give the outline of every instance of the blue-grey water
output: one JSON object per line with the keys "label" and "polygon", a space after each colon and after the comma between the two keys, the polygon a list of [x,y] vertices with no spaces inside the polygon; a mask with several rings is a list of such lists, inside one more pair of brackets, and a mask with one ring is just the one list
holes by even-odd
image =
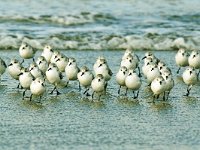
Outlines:
{"label": "blue-grey water", "polygon": [[42,0],[37,0],[33,1],[27,0],[6,0],[4,1],[0,1],[0,49],[11,49],[18,48],[22,41],[26,41],[36,48],[41,49],[47,43],[58,49],[101,50],[110,49],[114,50],[123,49],[130,47],[137,50],[173,50],[182,47],[189,49],[198,49],[200,45],[199,43],[200,39],[200,0],[153,0],[100,0],[60,0],[56,1]]}
{"label": "blue-grey water", "polygon": [[[45,44],[50,44],[54,49],[58,49],[67,56],[76,58],[79,66],[87,65],[91,69],[97,57],[103,55],[105,56],[114,74],[112,78],[109,82],[107,93],[101,97],[103,102],[95,103],[83,99],[76,82],[70,82],[69,86],[63,89],[59,89],[62,94],[58,96],[48,94],[53,87],[47,83],[47,92],[43,97],[41,103],[37,103],[38,98],[34,97],[31,103],[28,98],[22,101],[22,90],[16,88],[18,83],[10,77],[7,71],[1,78],[0,85],[0,149],[28,149],[32,150],[37,149],[46,149],[50,150],[59,149],[116,149],[154,149],[158,150],[165,149],[172,149],[189,150],[200,149],[200,108],[199,83],[191,89],[191,97],[185,97],[186,87],[180,76],[183,71],[179,75],[175,74],[177,67],[174,60],[174,56],[178,48],[182,47],[188,50],[198,49],[200,45],[200,0],[194,0],[100,0],[60,0],[56,1],[42,0],[37,0],[33,1],[27,0],[5,0],[0,2],[0,57],[4,59],[8,65],[11,58],[21,59],[18,52],[19,46],[23,40],[38,50],[36,57],[41,54],[41,50]],[[162,60],[172,69],[175,86],[170,95],[169,102],[157,101],[153,104],[150,90],[146,86],[145,79],[142,78],[142,86],[138,100],[131,99],[132,93],[128,93],[129,99],[117,95],[118,86],[115,80],[115,75],[118,70],[123,52],[127,48],[131,48],[138,51],[134,52],[141,58],[145,52],[141,50],[152,50],[155,55]],[[32,60],[25,60],[26,67]],[[31,92],[27,92],[28,97]]]}

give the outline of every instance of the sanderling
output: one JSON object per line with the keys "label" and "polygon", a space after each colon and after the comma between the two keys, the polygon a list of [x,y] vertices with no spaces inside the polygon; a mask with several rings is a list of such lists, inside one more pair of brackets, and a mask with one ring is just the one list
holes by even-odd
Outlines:
{"label": "sanderling", "polygon": [[92,98],[93,100],[94,94],[95,93],[99,93],[99,97],[98,100],[100,100],[101,94],[102,92],[106,90],[106,82],[103,75],[102,74],[98,74],[92,81],[91,84],[92,90],[93,88]]}
{"label": "sanderling", "polygon": [[190,66],[196,69],[199,69],[198,75],[199,75],[200,69],[200,55],[199,51],[195,50],[193,51],[192,52],[188,58],[188,60],[189,66]]}
{"label": "sanderling", "polygon": [[31,102],[32,98],[33,95],[40,96],[40,101],[42,96],[46,90],[46,88],[44,84],[45,81],[41,78],[37,78],[31,82],[30,89],[31,93],[30,100]]}
{"label": "sanderling", "polygon": [[60,56],[62,57],[57,58],[55,62],[55,63],[57,66],[60,72],[65,72],[65,68],[67,65],[69,60],[66,56],[62,55]]}
{"label": "sanderling", "polygon": [[21,72],[19,75],[19,80],[20,84],[24,90],[23,94],[23,98],[24,100],[25,92],[30,89],[30,86],[34,78],[30,72],[27,70],[29,69],[23,68],[22,67]]}
{"label": "sanderling", "polygon": [[[71,81],[76,80],[77,80],[77,75],[80,70],[77,65],[76,60],[75,58],[69,58],[69,60],[67,66],[66,65],[65,70],[66,76],[68,80],[73,80]],[[79,84],[79,90],[81,90],[80,83]]]}
{"label": "sanderling", "polygon": [[98,75],[96,74],[102,74],[103,75],[105,80],[108,81],[111,79],[113,73],[112,72],[108,65],[106,60],[101,60],[100,62],[99,60],[99,65],[97,67],[94,71],[96,76]]}
{"label": "sanderling", "polygon": [[61,53],[58,51],[54,51],[50,60],[51,63],[55,63],[56,65],[56,60],[61,57]]}
{"label": "sanderling", "polygon": [[181,68],[181,67],[185,67],[189,65],[188,62],[188,55],[187,51],[181,48],[181,50],[180,48],[175,56],[175,58],[176,64],[177,64],[179,68],[178,67],[177,74],[178,74]]}
{"label": "sanderling", "polygon": [[84,66],[82,67],[81,67],[80,71],[77,75],[79,81],[82,86],[86,88],[86,92],[85,90],[84,94],[89,95],[87,92],[88,92],[89,88],[94,77],[92,73],[88,68],[89,67]]}
{"label": "sanderling", "polygon": [[5,62],[1,57],[0,60],[0,79],[1,81],[1,76],[5,71],[7,67],[6,63]]}
{"label": "sanderling", "polygon": [[48,67],[48,63],[44,57],[43,56],[39,56],[36,62],[36,63],[38,67],[42,72],[44,75]]}
{"label": "sanderling", "polygon": [[156,65],[159,61],[156,57],[152,52],[151,52],[146,52],[144,57],[142,59],[148,58],[152,58],[152,60]]}
{"label": "sanderling", "polygon": [[191,88],[193,88],[191,87],[197,83],[197,78],[198,80],[197,74],[194,68],[190,67],[187,67],[185,71],[184,71],[182,76],[183,78],[184,83],[188,85],[187,90],[187,92],[185,96],[189,96]]}
{"label": "sanderling", "polygon": [[[127,91],[128,89],[133,90],[134,97],[133,97],[134,99],[138,98],[139,93],[139,89],[140,89],[142,83],[141,82],[140,78],[137,74],[133,69],[130,69],[126,78],[125,79],[125,84],[127,88],[126,90],[126,94],[127,96]],[[137,93],[135,96],[135,91],[137,91]]]}
{"label": "sanderling", "polygon": [[34,56],[36,51],[29,45],[27,43],[23,42],[22,43],[19,49],[19,53],[20,55],[23,59],[22,64],[24,61],[24,59],[28,59],[32,58],[34,62]]}
{"label": "sanderling", "polygon": [[50,63],[51,58],[53,54],[53,50],[52,50],[51,46],[47,45],[45,45],[43,51],[41,55],[42,56],[45,58],[48,63]]}
{"label": "sanderling", "polygon": [[157,65],[153,64],[152,64],[149,69],[147,73],[147,81],[149,84],[150,85],[153,80],[157,77],[160,76],[160,72],[158,68],[157,69]]}
{"label": "sanderling", "polygon": [[107,63],[107,62],[104,56],[99,56],[93,66],[93,70],[97,70],[95,69],[98,68],[99,64],[103,62]]}
{"label": "sanderling", "polygon": [[137,67],[139,74],[140,78],[141,76],[139,65],[139,62],[140,60],[138,56],[139,55],[136,55],[129,47],[124,53],[123,58],[122,56],[121,66],[126,66],[128,70],[129,69],[136,69]]}
{"label": "sanderling", "polygon": [[120,91],[122,86],[125,86],[125,81],[126,77],[128,74],[128,69],[124,66],[120,67],[120,68],[117,74],[116,75],[116,80],[119,85],[120,86],[118,91],[118,95],[120,95]]}
{"label": "sanderling", "polygon": [[156,64],[152,61],[152,58],[145,58],[144,61],[144,63],[142,67],[142,71],[145,78],[147,77],[147,73],[149,70],[151,66],[151,65],[155,64],[154,65]]}
{"label": "sanderling", "polygon": [[126,59],[129,54],[133,55],[131,54],[133,53],[132,49],[128,48],[129,49],[126,49],[123,56],[122,55],[122,60]]}
{"label": "sanderling", "polygon": [[[160,95],[160,94],[164,94],[166,87],[166,83],[163,77],[161,76],[156,77],[152,82],[151,85],[151,89],[154,95],[153,98],[153,103],[156,97],[157,100],[158,99]],[[163,99],[164,101],[164,96]]]}
{"label": "sanderling", "polygon": [[[9,66],[8,64],[8,70],[7,68],[8,72],[13,79],[18,80],[19,80],[19,75],[21,72],[22,67],[20,63],[17,59],[12,59],[10,62]],[[18,84],[17,88],[19,88],[20,84]]]}
{"label": "sanderling", "polygon": [[137,59],[133,59],[135,58],[130,54],[128,55],[127,56],[127,57],[121,61],[121,66],[124,66],[128,69],[134,69],[135,70],[138,64],[138,60]]}
{"label": "sanderling", "polygon": [[164,78],[166,84],[164,85],[166,86],[165,89],[164,98],[166,94],[167,97],[164,99],[168,100],[169,96],[169,95],[171,91],[174,86],[174,81],[172,77],[171,72],[167,71],[166,71],[162,73],[162,77]]}
{"label": "sanderling", "polygon": [[29,69],[30,72],[34,78],[36,78],[41,77],[42,79],[43,75],[43,74],[41,70],[40,70],[35,62],[34,62],[30,64]]}
{"label": "sanderling", "polygon": [[56,90],[58,96],[60,93],[57,89],[57,87],[60,83],[63,77],[61,73],[59,71],[57,67],[54,63],[50,63],[48,68],[46,72],[46,77],[49,82],[54,85],[54,89],[52,90],[50,94],[51,94]]}

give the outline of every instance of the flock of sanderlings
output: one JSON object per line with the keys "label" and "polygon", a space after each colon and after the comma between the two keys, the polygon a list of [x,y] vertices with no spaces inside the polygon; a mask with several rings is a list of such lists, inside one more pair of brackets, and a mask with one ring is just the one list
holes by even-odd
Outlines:
{"label": "flock of sanderlings", "polygon": [[[36,59],[34,58],[36,51],[28,44],[23,42],[19,49],[19,53],[23,60],[21,63],[16,59],[11,59],[10,63],[7,66],[4,60],[0,57],[0,77],[7,70],[12,78],[19,81],[17,88],[24,88],[23,95],[24,100],[27,89],[31,91],[30,102],[32,99],[32,95],[41,97],[47,90],[46,83],[50,83],[54,87],[50,94],[54,92],[58,95],[62,93],[58,92],[58,88],[64,88],[68,86],[69,81],[73,80],[73,81],[77,80],[79,83],[79,90],[84,89],[83,94],[87,97],[91,97],[94,101],[94,94],[98,93],[98,100],[100,100],[101,95],[106,91],[109,81],[113,74],[107,63],[105,57],[99,56],[93,66],[93,71],[84,66],[79,69],[75,58],[69,58],[60,52],[58,51],[52,50],[51,46],[47,45],[44,48],[40,56]],[[171,70],[164,62],[160,60],[151,52],[146,52],[144,57],[142,58],[143,62],[141,72],[139,67],[140,61],[139,57],[130,49],[127,49],[122,57],[120,67],[115,78],[119,86],[118,94],[121,95],[121,88],[124,87],[126,88],[125,96],[127,96],[127,91],[132,89],[134,100],[138,98],[140,89],[142,84],[141,77],[142,75],[146,80],[147,84],[150,88],[153,94],[153,103],[161,95],[163,96],[163,100],[168,100],[170,92],[174,86],[174,82]],[[184,83],[188,86],[185,96],[189,96],[192,86],[197,84],[199,72],[195,71],[200,69],[200,56],[199,51],[194,50],[189,54],[185,49],[179,49],[175,57],[176,64],[179,66],[177,73],[179,73],[181,67],[186,67],[186,68],[182,75]],[[23,65],[24,59],[34,59],[27,69]]]}

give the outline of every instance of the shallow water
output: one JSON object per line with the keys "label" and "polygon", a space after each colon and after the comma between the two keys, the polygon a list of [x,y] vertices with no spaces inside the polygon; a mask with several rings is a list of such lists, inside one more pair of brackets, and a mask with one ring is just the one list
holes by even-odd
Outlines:
{"label": "shallow water", "polygon": [[38,0],[33,1],[25,0],[7,0],[5,1],[0,1],[0,49],[17,49],[22,41],[26,41],[34,47],[39,49],[43,48],[44,44],[51,44],[54,48],[61,49],[95,50],[110,49],[116,50],[130,47],[137,50],[142,50],[146,49],[151,50],[173,50],[182,47],[189,49],[198,49],[200,45],[199,43],[200,39],[200,0],[144,0],[114,0],[110,1],[106,0],[75,0],[71,1],[59,0],[60,1]]}
{"label": "shallow water", "polygon": [[[129,99],[123,97],[118,97],[117,93],[118,87],[115,81],[114,76],[109,83],[108,89],[106,95],[102,96],[102,102],[92,102],[82,99],[76,82],[70,83],[69,87],[59,90],[63,93],[59,96],[46,94],[42,99],[42,103],[37,103],[38,100],[35,96],[32,103],[27,99],[22,101],[22,90],[16,90],[17,82],[11,79],[7,72],[2,77],[0,85],[0,116],[1,120],[0,125],[0,149],[91,149],[182,149],[199,149],[200,141],[200,107],[199,86],[195,86],[191,91],[191,97],[184,97],[186,90],[186,86],[182,81],[181,77],[174,74],[175,84],[168,102],[158,101],[154,104],[148,102],[152,101],[151,94],[146,86],[144,79],[138,100],[131,99],[132,92],[129,93]],[[97,57],[101,54],[105,56],[114,74],[118,71],[120,61],[123,51],[71,51],[61,51],[67,56],[76,58],[79,66],[86,65],[91,68]],[[175,51],[154,51],[154,54],[161,59],[175,72],[177,68],[174,63]],[[0,51],[0,55],[8,63],[10,58],[14,57],[19,58],[18,51]],[[140,57],[144,56],[145,51],[138,51],[137,53]],[[54,87],[47,84],[48,91]],[[38,51],[37,55],[41,54]]]}

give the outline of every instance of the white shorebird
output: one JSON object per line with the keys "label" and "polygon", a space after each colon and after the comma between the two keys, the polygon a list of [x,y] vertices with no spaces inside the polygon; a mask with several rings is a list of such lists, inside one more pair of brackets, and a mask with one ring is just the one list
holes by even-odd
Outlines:
{"label": "white shorebird", "polygon": [[160,72],[158,68],[157,69],[157,65],[153,64],[152,64],[149,69],[147,73],[147,81],[149,84],[150,85],[153,80],[157,77],[160,76]]}
{"label": "white shorebird", "polygon": [[146,52],[144,57],[141,59],[151,58],[154,63],[157,64],[159,61],[156,57],[152,52]]}
{"label": "white shorebird", "polygon": [[50,63],[55,63],[56,65],[56,60],[61,57],[61,53],[58,51],[54,51],[50,60]]}
{"label": "white shorebird", "polygon": [[180,48],[175,56],[175,58],[176,64],[177,64],[179,68],[178,67],[177,74],[178,74],[181,68],[181,67],[185,67],[189,65],[188,62],[188,55],[187,51],[181,48],[181,50]]}
{"label": "white shorebird", "polygon": [[55,63],[57,66],[60,72],[65,72],[65,68],[67,65],[69,60],[66,56],[62,55],[60,56],[62,57],[57,58],[55,62]]}
{"label": "white shorebird", "polygon": [[43,74],[41,70],[40,70],[35,62],[34,62],[30,64],[29,69],[30,72],[34,78],[40,78],[38,77],[43,78]]}
{"label": "white shorebird", "polygon": [[120,68],[117,74],[116,75],[116,80],[119,85],[118,95],[120,95],[120,93],[121,87],[125,86],[125,80],[128,74],[128,69],[124,66],[120,67]]}
{"label": "white shorebird", "polygon": [[19,49],[19,53],[20,55],[23,59],[22,64],[24,61],[24,59],[28,59],[32,58],[34,62],[34,56],[36,51],[29,45],[27,43],[23,42],[22,43]]}
{"label": "white shorebird", "polygon": [[142,71],[145,78],[147,77],[147,73],[149,70],[151,66],[151,65],[155,65],[155,64],[152,59],[153,58],[145,58],[144,61],[144,63],[142,67]]}
{"label": "white shorebird", "polygon": [[92,81],[91,84],[92,90],[93,88],[92,98],[93,100],[94,94],[95,93],[99,93],[99,97],[98,100],[100,100],[101,94],[103,92],[106,90],[106,82],[103,75],[102,74],[98,74]]}
{"label": "white shorebird", "polygon": [[4,74],[5,70],[6,70],[7,66],[5,62],[1,57],[0,59],[0,81],[1,79],[1,75]]}
{"label": "white shorebird", "polygon": [[[135,54],[132,49],[129,48],[125,50],[127,51],[124,52],[123,58],[122,56],[122,61],[126,59],[127,59],[127,58],[130,54],[133,58],[134,62],[135,62],[137,67],[139,67],[139,63],[140,59],[139,59],[138,55]],[[130,69],[129,67],[128,69]],[[123,66],[123,65],[122,64],[122,66]]]}
{"label": "white shorebird", "polygon": [[[77,65],[76,60],[75,58],[69,58],[69,60],[67,66],[65,68],[65,72],[67,79],[72,81],[77,80],[77,75],[80,70]],[[79,84],[79,90],[81,90],[80,83]]]}
{"label": "white shorebird", "polygon": [[49,45],[45,45],[43,51],[41,55],[42,56],[45,58],[48,63],[50,63],[51,58],[53,54],[53,51],[51,46]]}
{"label": "white shorebird", "polygon": [[165,87],[166,85],[165,89],[164,98],[166,94],[167,97],[164,99],[168,100],[169,96],[169,95],[171,91],[174,86],[174,81],[172,77],[171,72],[167,71],[166,71],[162,73],[162,77],[164,78],[166,84]]}
{"label": "white shorebird", "polygon": [[[125,84],[127,88],[126,93],[127,96],[127,91],[128,89],[133,90],[134,98],[134,99],[138,98],[139,93],[139,89],[140,89],[142,82],[141,84],[141,80],[140,78],[137,74],[133,69],[130,69],[126,78],[125,79]],[[137,91],[137,93],[135,96],[135,91]]]}
{"label": "white shorebird", "polygon": [[23,94],[23,98],[24,100],[25,92],[30,89],[30,86],[34,78],[30,72],[29,73],[28,69],[23,68],[22,67],[21,72],[19,75],[19,80],[20,84],[24,90]]}
{"label": "white shorebird", "polygon": [[105,80],[108,81],[111,79],[113,73],[112,72],[108,65],[106,60],[102,59],[98,62],[98,65],[94,71],[94,72],[97,77],[98,74],[102,74],[103,75]]}
{"label": "white shorebird", "polygon": [[[163,95],[166,89],[166,83],[163,77],[162,76],[158,76],[160,77],[156,77],[152,82],[151,85],[151,89],[154,95],[153,98],[153,103],[155,100],[156,98],[157,100],[162,93]],[[163,99],[164,101],[164,96]]]}
{"label": "white shorebird", "polygon": [[96,70],[98,68],[99,64],[103,62],[107,63],[107,62],[104,56],[99,56],[93,66],[93,70]]}
{"label": "white shorebird", "polygon": [[58,96],[60,93],[57,88],[61,83],[61,82],[63,78],[62,74],[60,73],[57,67],[54,63],[50,63],[48,68],[46,72],[46,77],[49,82],[54,85],[54,89],[52,90],[50,94],[54,94],[52,93],[56,90]]}
{"label": "white shorebird", "polygon": [[183,78],[184,83],[188,85],[187,90],[186,96],[189,96],[191,88],[192,88],[192,86],[196,84],[198,79],[197,73],[196,73],[195,69],[191,67],[187,67],[185,71],[184,71],[182,76]]}
{"label": "white shorebird", "polygon": [[81,67],[80,71],[77,75],[79,81],[82,86],[86,88],[86,91],[83,93],[87,95],[85,96],[90,95],[86,92],[88,92],[89,88],[91,85],[91,83],[94,77],[92,73],[88,68],[89,67],[84,66],[82,67]]}
{"label": "white shorebird", "polygon": [[[129,54],[125,57],[127,58],[122,59],[121,64],[121,66],[124,66],[128,69],[134,69],[134,70],[138,67],[139,63],[139,61],[137,57],[134,57],[130,54]],[[140,74],[140,71],[139,72]]]}
{"label": "white shorebird", "polygon": [[[8,72],[13,79],[18,80],[19,80],[19,75],[21,72],[22,67],[18,60],[16,59],[12,59],[10,62],[9,66],[8,64],[8,70],[7,68]],[[19,88],[20,84],[18,84],[17,88]]]}
{"label": "white shorebird", "polygon": [[199,75],[200,69],[200,55],[199,51],[195,50],[193,51],[192,52],[189,57],[188,60],[189,66],[190,66],[196,69],[199,69],[198,75]]}
{"label": "white shorebird", "polygon": [[36,63],[38,67],[42,72],[44,75],[48,67],[48,63],[44,57],[43,56],[39,56],[36,62]]}
{"label": "white shorebird", "polygon": [[36,78],[35,80],[31,82],[30,89],[31,93],[30,100],[31,102],[32,98],[33,95],[40,96],[40,101],[42,96],[45,92],[46,90],[46,88],[44,84],[45,81],[41,78]]}

